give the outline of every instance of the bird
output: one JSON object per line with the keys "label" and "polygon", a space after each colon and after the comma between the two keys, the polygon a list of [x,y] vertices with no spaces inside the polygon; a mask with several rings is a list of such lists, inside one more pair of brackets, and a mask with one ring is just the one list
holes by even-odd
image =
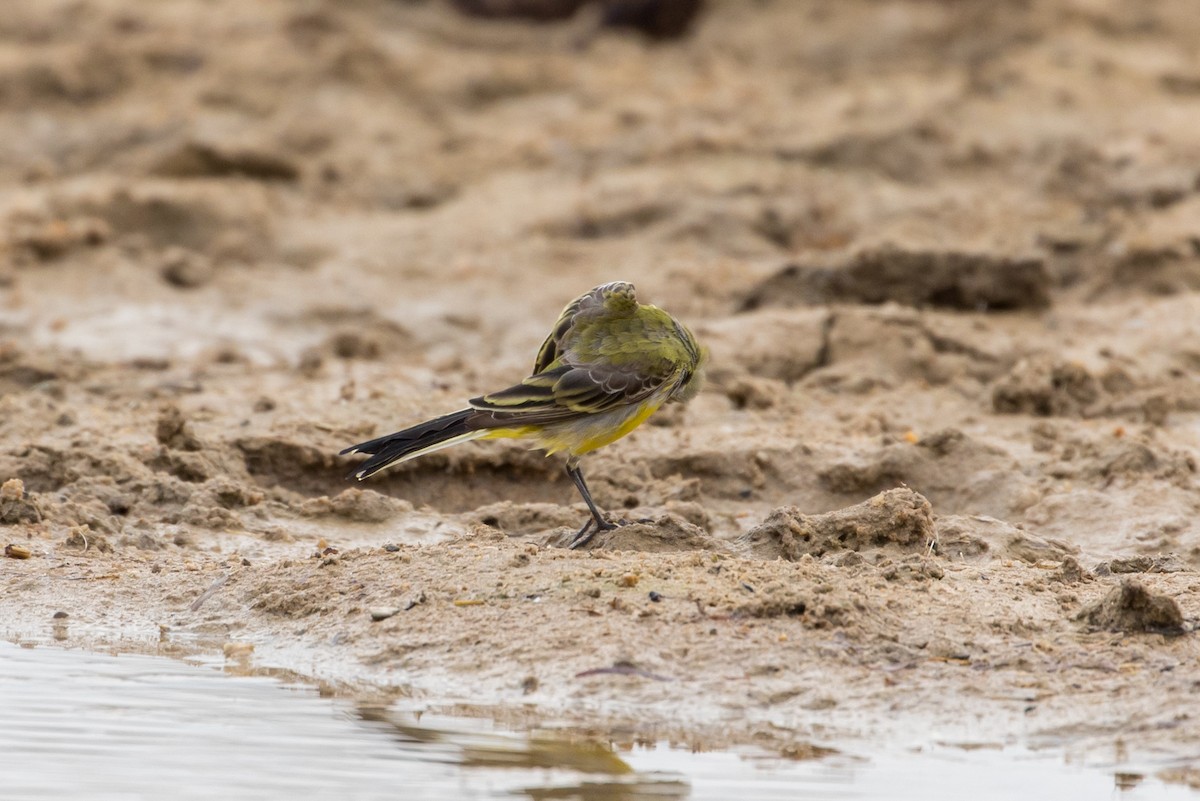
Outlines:
{"label": "bird", "polygon": [[526,438],[549,455],[566,453],[566,470],[591,514],[567,546],[573,550],[587,544],[597,533],[618,527],[600,511],[592,497],[580,467],[581,456],[626,436],[666,403],[686,403],[702,388],[707,353],[687,327],[659,307],[638,302],[634,284],[618,280],[595,287],[566,305],[537,354],[531,374],[516,385],[468,400],[468,407],[344,449],[339,455],[369,454],[347,477],[363,481],[387,467],[464,442],[479,439]]}

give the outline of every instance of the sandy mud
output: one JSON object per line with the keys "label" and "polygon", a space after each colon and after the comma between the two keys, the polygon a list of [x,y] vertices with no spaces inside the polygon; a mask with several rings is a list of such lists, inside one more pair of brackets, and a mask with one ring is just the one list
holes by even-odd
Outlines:
{"label": "sandy mud", "polygon": [[[711,0],[677,40],[606,26],[596,8],[557,23],[475,18],[441,2],[10,0],[0,21],[0,440],[0,627],[10,639],[177,652],[209,648],[397,703],[483,709],[500,719],[702,744],[755,742],[795,756],[861,741],[1056,744],[1096,761],[1148,760],[1193,783],[1200,674],[1200,484],[1200,20],[1190,0],[743,2]],[[636,523],[601,536],[583,553],[560,547],[587,514],[558,462],[511,442],[475,443],[408,463],[362,486],[347,485],[342,447],[443,412],[523,377],[562,304],[598,283],[619,278],[689,323],[712,352],[707,390],[584,462],[597,502]]]}

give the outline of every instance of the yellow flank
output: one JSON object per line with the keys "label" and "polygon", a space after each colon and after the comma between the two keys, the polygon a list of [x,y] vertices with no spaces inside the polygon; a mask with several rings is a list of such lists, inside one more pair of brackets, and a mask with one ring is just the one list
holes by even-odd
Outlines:
{"label": "yellow flank", "polygon": [[569,448],[574,455],[580,455],[601,447],[625,436],[635,429],[660,407],[662,399],[655,399],[645,403],[637,412],[618,427],[614,429],[586,439],[579,447]]}
{"label": "yellow flank", "polygon": [[540,426],[523,426],[514,428],[498,428],[488,430],[480,439],[520,438],[523,438],[536,436],[543,428]]}

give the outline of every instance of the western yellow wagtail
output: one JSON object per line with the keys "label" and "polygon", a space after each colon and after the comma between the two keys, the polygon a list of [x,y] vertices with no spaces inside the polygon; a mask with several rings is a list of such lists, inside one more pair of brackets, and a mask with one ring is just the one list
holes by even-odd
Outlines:
{"label": "western yellow wagtail", "polygon": [[630,433],[666,402],[687,402],[700,388],[706,355],[689,330],[662,309],[638,303],[632,283],[614,281],[597,287],[568,304],[538,353],[531,375],[515,386],[470,400],[468,408],[345,449],[342,454],[363,453],[372,455],[350,474],[360,481],[391,465],[473,439],[528,438],[549,454],[567,452],[566,470],[592,514],[568,547],[577,548],[587,543],[597,531],[615,528],[594,503],[579,466],[581,456]]}

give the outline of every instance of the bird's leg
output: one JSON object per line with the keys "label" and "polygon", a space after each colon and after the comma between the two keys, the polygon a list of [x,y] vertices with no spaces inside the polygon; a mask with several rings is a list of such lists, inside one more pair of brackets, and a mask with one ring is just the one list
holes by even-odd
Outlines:
{"label": "bird's leg", "polygon": [[576,549],[588,543],[597,532],[614,529],[617,525],[608,521],[599,510],[592,498],[581,471],[576,463],[568,462],[566,469],[567,473],[575,484],[591,513],[592,518],[586,522],[569,545],[569,549]]}

